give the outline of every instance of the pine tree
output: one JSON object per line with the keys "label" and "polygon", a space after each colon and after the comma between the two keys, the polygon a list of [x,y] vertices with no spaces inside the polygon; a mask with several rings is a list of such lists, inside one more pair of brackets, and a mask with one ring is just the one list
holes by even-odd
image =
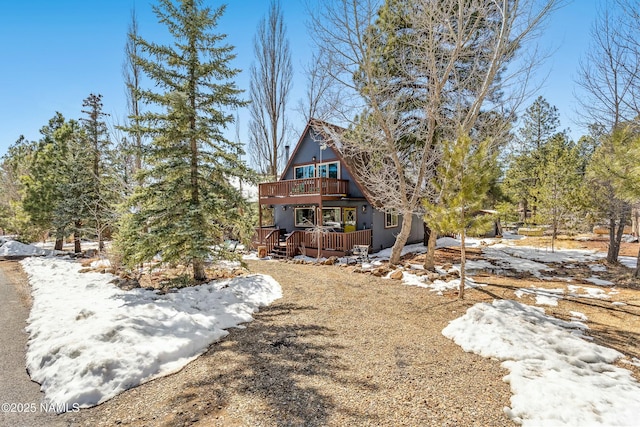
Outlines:
{"label": "pine tree", "polygon": [[109,178],[114,174],[109,161],[110,157],[109,153],[111,146],[106,123],[104,119],[107,115],[103,110],[102,95],[90,94],[83,102],[85,117],[81,119],[85,145],[90,154],[92,178],[89,188],[90,192],[86,211],[90,214],[90,223],[97,237],[100,251],[104,251],[104,232],[114,220],[113,209],[112,205],[115,203],[114,196],[113,180]]}
{"label": "pine tree", "polygon": [[509,166],[505,178],[505,188],[512,199],[520,204],[521,213],[520,221],[526,223],[530,217],[526,214],[531,210],[533,218],[538,207],[534,196],[540,181],[539,173],[543,170],[544,160],[544,146],[556,135],[559,124],[559,114],[557,108],[549,104],[541,95],[527,109],[522,118],[522,125],[519,130],[516,144],[508,160]]}
{"label": "pine tree", "polygon": [[65,125],[66,120],[62,114],[58,112],[49,120],[47,125],[39,129],[42,137],[35,146],[30,159],[29,173],[22,175],[20,179],[24,187],[23,207],[30,217],[30,221],[32,225],[43,230],[55,232],[55,250],[62,250],[63,241],[66,236],[66,224],[61,224],[55,217],[55,210],[66,196],[59,185],[68,178],[65,169],[61,166],[63,161],[62,156],[67,151],[66,142],[58,137],[58,130]]}
{"label": "pine tree", "polygon": [[459,234],[461,239],[461,257],[459,298],[464,299],[466,253],[465,246],[465,238],[468,232],[479,233],[487,230],[490,225],[490,217],[478,215],[487,196],[494,175],[492,171],[495,165],[496,155],[490,148],[490,141],[486,140],[478,143],[473,141],[468,137],[461,137],[456,141],[444,140],[443,146],[442,160],[439,165],[437,174],[432,183],[437,190],[437,196],[433,202],[427,200],[423,202],[426,209],[425,221],[434,226],[438,232],[449,232]]}
{"label": "pine tree", "polygon": [[[624,227],[629,219],[631,208],[630,202],[637,202],[640,198],[640,180],[638,176],[640,160],[640,132],[635,124],[624,124],[617,127],[613,132],[602,139],[602,143],[595,151],[587,168],[584,184],[588,186],[588,194],[594,213],[604,220],[608,220],[609,232],[609,245],[607,255],[607,263],[617,263]],[[640,275],[640,271],[636,269],[636,276]]]}
{"label": "pine tree", "polygon": [[81,237],[86,234],[86,227],[91,215],[89,208],[95,196],[94,189],[95,177],[92,169],[93,165],[93,150],[86,142],[86,136],[79,122],[75,120],[69,120],[54,132],[54,137],[60,146],[61,151],[55,165],[59,179],[56,183],[56,191],[63,196],[58,202],[54,208],[53,214],[54,218],[53,222],[55,229],[64,229],[74,236],[74,253],[81,253]]}
{"label": "pine tree", "polygon": [[20,240],[31,241],[42,237],[42,232],[47,231],[41,227],[33,227],[30,216],[24,209],[24,196],[25,192],[24,177],[28,176],[33,165],[33,154],[36,149],[36,142],[28,141],[23,135],[10,147],[0,163],[0,207],[0,228],[3,232],[17,235]]}
{"label": "pine tree", "polygon": [[[189,263],[193,268],[193,278],[198,281],[206,279],[204,267],[206,259],[221,255],[212,248],[223,243],[225,226],[239,215],[243,202],[236,189],[229,182],[230,177],[235,176],[245,180],[249,170],[239,157],[243,154],[240,144],[227,140],[222,133],[224,127],[233,122],[233,115],[228,110],[246,105],[239,97],[240,91],[231,79],[240,71],[229,67],[234,57],[231,46],[222,44],[225,35],[213,33],[218,20],[224,12],[224,6],[214,10],[202,6],[201,0],[183,0],[179,2],[160,0],[159,5],[153,8],[161,23],[165,25],[174,39],[173,45],[160,45],[130,33],[140,53],[133,58],[135,62],[158,89],[142,89],[138,94],[141,100],[154,106],[151,110],[131,120],[141,123],[152,139],[145,158],[147,166],[140,176],[148,184],[138,187],[129,202],[133,212],[124,218],[119,243],[126,264],[131,266],[150,259],[160,251],[163,261]],[[237,208],[229,213],[229,206]]]}
{"label": "pine tree", "polygon": [[565,226],[575,225],[578,213],[580,189],[583,177],[581,169],[582,161],[577,146],[567,140],[566,135],[560,133],[548,141],[542,151],[543,160],[536,167],[536,173],[539,178],[538,184],[533,190],[533,196],[537,203],[537,223],[550,223],[552,228],[551,248],[554,252],[554,244],[560,227]]}

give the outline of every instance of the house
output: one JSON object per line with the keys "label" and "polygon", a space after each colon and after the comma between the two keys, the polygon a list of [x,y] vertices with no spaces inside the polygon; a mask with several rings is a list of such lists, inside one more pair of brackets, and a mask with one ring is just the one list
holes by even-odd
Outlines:
{"label": "house", "polygon": [[[288,258],[302,254],[313,256],[345,256],[357,245],[367,245],[372,253],[392,246],[402,224],[402,216],[393,211],[374,207],[339,150],[339,144],[333,141],[327,129],[341,130],[330,124],[312,119],[307,124],[278,181],[260,184],[258,189],[259,223],[253,243],[255,247],[264,247],[269,254]],[[424,237],[423,221],[418,219],[413,221],[408,243],[422,242]]]}

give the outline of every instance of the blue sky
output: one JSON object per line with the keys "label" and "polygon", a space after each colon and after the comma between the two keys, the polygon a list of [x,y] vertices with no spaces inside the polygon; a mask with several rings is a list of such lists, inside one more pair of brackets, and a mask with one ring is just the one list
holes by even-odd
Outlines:
{"label": "blue sky", "polygon": [[[165,37],[165,30],[158,24],[151,10],[151,0],[26,0],[4,2],[0,16],[0,128],[0,157],[22,135],[31,140],[39,139],[39,130],[58,110],[67,118],[81,117],[82,100],[92,93],[102,93],[105,111],[121,119],[126,114],[124,86],[122,76],[123,53],[131,11],[135,6],[141,36],[156,41]],[[549,75],[544,86],[535,94],[544,96],[549,103],[559,108],[562,128],[571,127],[574,139],[583,132],[572,120],[576,109],[574,81],[580,57],[584,56],[589,43],[589,30],[595,17],[598,0],[574,0],[553,15],[540,41],[541,46],[554,52],[542,67],[540,75]],[[248,90],[249,67],[254,60],[252,41],[258,21],[267,13],[269,0],[228,0],[226,12],[220,22],[219,31],[228,35],[227,42],[236,47],[237,59],[232,65],[243,70],[236,80],[238,87]],[[291,46],[295,76],[293,92],[289,104],[294,107],[304,91],[303,65],[308,61],[311,45],[305,24],[305,0],[281,0]],[[247,113],[240,112],[241,139],[246,140]],[[293,111],[291,117],[293,123],[302,120]],[[211,0],[210,4],[216,6],[223,3]],[[299,130],[305,125],[294,123]],[[234,135],[234,129],[229,129],[229,136]]]}

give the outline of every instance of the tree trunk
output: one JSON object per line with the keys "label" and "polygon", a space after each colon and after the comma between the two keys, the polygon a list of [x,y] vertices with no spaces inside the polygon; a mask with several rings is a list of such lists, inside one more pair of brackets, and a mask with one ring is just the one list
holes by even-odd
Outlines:
{"label": "tree trunk", "polygon": [[526,199],[522,199],[520,202],[521,213],[520,214],[520,222],[522,223],[526,223],[527,221],[527,215],[528,203]]}
{"label": "tree trunk", "polygon": [[76,230],[74,233],[74,252],[77,253],[82,253],[81,246],[80,234],[79,230],[82,224],[78,221],[76,221],[74,225],[75,225]]}
{"label": "tree trunk", "polygon": [[466,232],[463,227],[461,234],[461,257],[460,276],[459,295],[458,299],[464,299],[465,277],[466,252],[465,247],[465,236]]}
{"label": "tree trunk", "polygon": [[423,238],[423,242],[424,246],[428,247],[429,245],[429,241],[431,233],[431,230],[426,223],[426,222],[423,221],[423,229],[424,233]]}
{"label": "tree trunk", "polygon": [[624,212],[619,214],[620,216],[617,222],[615,218],[610,218],[609,231],[609,246],[606,259],[607,263],[614,264],[618,262],[618,258],[621,244],[622,237],[624,230],[624,216],[625,218]]}
{"label": "tree trunk", "polygon": [[557,235],[557,225],[555,222],[553,225],[551,241],[551,245],[552,253],[555,252],[555,242]]}
{"label": "tree trunk", "polygon": [[199,282],[205,281],[207,279],[204,267],[204,263],[201,259],[197,259],[192,262],[194,273],[194,280],[195,280]]}
{"label": "tree trunk", "polygon": [[640,244],[639,247],[637,258],[637,264],[636,268],[634,272],[634,277],[636,278],[640,278]]}
{"label": "tree trunk", "polygon": [[431,271],[435,271],[435,252],[437,241],[437,234],[435,230],[431,230],[427,247],[427,252],[425,256],[425,260],[423,266],[425,270]]}
{"label": "tree trunk", "polygon": [[395,243],[393,245],[389,262],[392,265],[397,265],[400,261],[401,254],[404,247],[405,246],[410,234],[412,224],[413,216],[411,213],[403,213],[402,218],[402,224],[400,232],[396,237]]}
{"label": "tree trunk", "polygon": [[63,249],[64,239],[64,228],[59,228],[57,229],[56,230],[56,239],[54,249],[55,250],[61,251]]}

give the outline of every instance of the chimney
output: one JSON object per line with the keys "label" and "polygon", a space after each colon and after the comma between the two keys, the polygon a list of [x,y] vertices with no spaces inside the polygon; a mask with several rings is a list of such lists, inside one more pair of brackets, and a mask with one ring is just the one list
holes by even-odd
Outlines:
{"label": "chimney", "polygon": [[290,147],[291,146],[287,145],[285,147],[285,155],[286,159],[285,160],[285,164],[288,164],[289,160],[290,152]]}

